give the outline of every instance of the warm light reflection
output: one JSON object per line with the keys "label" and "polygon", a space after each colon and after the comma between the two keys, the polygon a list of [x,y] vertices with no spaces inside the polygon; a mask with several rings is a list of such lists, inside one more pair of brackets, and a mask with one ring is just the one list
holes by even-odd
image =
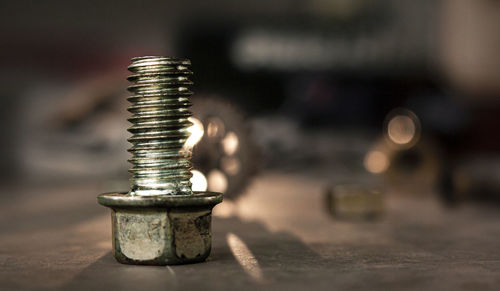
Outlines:
{"label": "warm light reflection", "polygon": [[225,155],[233,155],[236,151],[238,149],[239,141],[238,137],[234,132],[230,132],[229,131],[222,141],[222,145],[225,153],[227,154]]}
{"label": "warm light reflection", "polygon": [[186,141],[183,147],[190,150],[200,141],[204,134],[204,130],[203,125],[199,120],[193,117],[191,117],[187,119],[193,123],[193,125],[188,128],[189,133],[190,131],[190,135],[189,137]]}
{"label": "warm light reflection", "polygon": [[404,145],[408,144],[413,141],[415,137],[417,132],[417,128],[415,122],[411,117],[403,115],[395,115],[389,122],[387,128],[387,134],[391,141],[399,145]]}
{"label": "warm light reflection", "polygon": [[237,261],[249,276],[258,281],[264,281],[263,273],[258,261],[254,255],[244,242],[236,235],[232,233],[228,233],[226,238],[229,247],[234,256]]}
{"label": "warm light reflection", "polygon": [[230,175],[233,176],[239,173],[241,166],[240,162],[237,158],[233,157],[223,157],[221,161],[221,167],[224,171],[225,172]]}
{"label": "warm light reflection", "polygon": [[218,170],[214,169],[213,171],[212,169],[208,175],[208,187],[209,191],[219,192],[223,193],[227,190],[228,182],[227,178],[224,173]]}
{"label": "warm light reflection", "polygon": [[386,154],[380,151],[369,151],[366,155],[364,161],[364,165],[367,170],[368,171],[375,174],[378,174],[383,172],[386,171],[390,164],[389,160]]}
{"label": "warm light reflection", "polygon": [[208,120],[207,129],[207,136],[211,138],[219,137],[223,136],[225,132],[225,128],[224,124],[221,119],[220,119],[216,117],[213,117]]}
{"label": "warm light reflection", "polygon": [[195,191],[206,191],[207,189],[207,184],[208,186],[207,180],[203,174],[203,173],[200,172],[196,170],[192,170],[191,172],[193,176],[191,177],[190,181],[192,184],[192,190]]}
{"label": "warm light reflection", "polygon": [[227,218],[236,215],[237,211],[237,208],[235,203],[229,200],[224,200],[223,202],[217,205],[218,206],[213,209],[213,215],[217,217]]}

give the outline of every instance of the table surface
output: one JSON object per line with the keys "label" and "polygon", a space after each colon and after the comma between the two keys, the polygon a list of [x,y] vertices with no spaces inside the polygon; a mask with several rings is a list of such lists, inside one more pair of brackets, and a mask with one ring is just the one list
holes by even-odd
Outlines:
{"label": "table surface", "polygon": [[417,290],[498,290],[500,285],[500,210],[484,205],[465,205],[451,210],[443,206],[430,195],[417,196],[386,193],[386,213],[382,219],[375,221],[337,221],[324,212],[323,193],[327,180],[302,175],[268,172],[260,175],[241,199],[234,203],[225,202],[216,208],[213,220],[213,245],[211,257],[205,263],[160,267],[121,265],[111,256],[110,219],[109,210],[97,205],[95,196],[103,191],[103,186],[26,187],[10,189],[0,197],[0,290],[60,289],[75,290],[131,290],[160,288],[166,290],[302,290],[309,288],[316,290],[381,290],[394,289]]}

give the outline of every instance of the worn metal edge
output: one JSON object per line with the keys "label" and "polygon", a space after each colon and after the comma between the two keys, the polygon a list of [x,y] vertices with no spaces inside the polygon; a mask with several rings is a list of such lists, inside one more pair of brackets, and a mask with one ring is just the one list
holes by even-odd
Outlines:
{"label": "worn metal edge", "polygon": [[223,201],[223,196],[221,193],[213,192],[198,192],[194,191],[192,195],[168,195],[146,196],[133,196],[123,192],[105,193],[97,196],[98,203],[104,206],[114,208],[114,207],[123,208],[161,207],[202,207],[213,206]]}

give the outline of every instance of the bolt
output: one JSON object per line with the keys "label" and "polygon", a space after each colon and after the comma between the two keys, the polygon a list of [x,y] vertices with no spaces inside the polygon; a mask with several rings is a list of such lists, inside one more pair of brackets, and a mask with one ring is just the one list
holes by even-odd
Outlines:
{"label": "bolt", "polygon": [[132,154],[130,171],[132,175],[130,181],[131,187],[129,193],[106,193],[98,196],[98,202],[112,210],[112,233],[113,253],[118,262],[129,264],[162,265],[191,263],[204,261],[210,253],[211,245],[211,212],[213,207],[222,201],[222,194],[211,192],[197,192],[191,190],[191,148],[188,128],[193,124],[188,120],[191,115],[189,97],[192,93],[189,89],[192,83],[189,78],[192,73],[189,68],[191,61],[166,57],[149,56],[133,58],[128,70],[133,73],[127,79],[134,83],[127,88],[133,94],[128,99],[132,104],[127,110],[133,114],[128,120],[133,124],[128,130],[132,135],[128,140],[133,145],[129,150]]}

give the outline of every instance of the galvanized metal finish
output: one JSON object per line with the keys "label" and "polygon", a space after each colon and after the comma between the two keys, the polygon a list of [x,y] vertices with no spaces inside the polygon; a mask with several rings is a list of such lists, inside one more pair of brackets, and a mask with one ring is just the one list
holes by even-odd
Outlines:
{"label": "galvanized metal finish", "polygon": [[192,73],[189,69],[190,60],[180,60],[164,57],[139,57],[132,59],[132,63],[128,68],[133,74],[127,79],[135,84],[128,87],[129,91],[134,94],[127,99],[132,103],[128,110],[133,114],[129,121],[133,124],[129,129],[133,136],[128,139],[133,145],[129,150],[134,156],[129,160],[133,165],[130,171],[132,173],[130,194],[143,196],[160,195],[192,195],[190,179],[192,175],[190,162],[191,152],[185,145],[189,135],[187,128],[192,125],[188,119],[191,115],[188,108],[191,104],[188,98],[193,93],[188,89],[193,82],[188,79]]}
{"label": "galvanized metal finish", "polygon": [[134,83],[127,89],[134,94],[127,99],[132,103],[128,110],[133,114],[129,120],[132,124],[128,131],[133,134],[128,140],[133,144],[129,150],[133,155],[130,160],[132,167],[131,190],[127,193],[108,193],[97,196],[99,203],[112,209],[113,254],[119,262],[130,264],[161,265],[190,263],[204,261],[211,252],[211,212],[213,207],[222,201],[222,194],[211,192],[193,192],[191,188],[191,149],[188,140],[190,134],[187,128],[192,125],[188,119],[191,115],[188,109],[191,104],[188,98],[192,93],[188,87],[193,84],[188,77],[193,74],[189,69],[190,61],[154,56],[133,58],[129,69],[133,74],[127,79]]}

